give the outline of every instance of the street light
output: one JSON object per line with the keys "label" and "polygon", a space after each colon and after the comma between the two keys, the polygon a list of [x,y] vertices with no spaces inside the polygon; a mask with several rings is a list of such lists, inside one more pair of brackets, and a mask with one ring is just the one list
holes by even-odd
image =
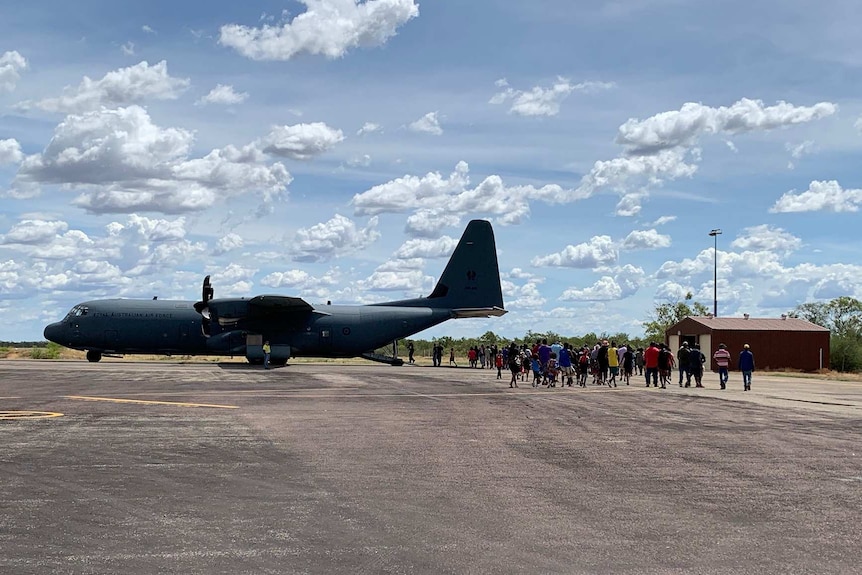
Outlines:
{"label": "street light", "polygon": [[709,232],[709,236],[714,237],[714,307],[713,316],[718,318],[717,309],[717,236],[723,233],[721,229],[714,229]]}

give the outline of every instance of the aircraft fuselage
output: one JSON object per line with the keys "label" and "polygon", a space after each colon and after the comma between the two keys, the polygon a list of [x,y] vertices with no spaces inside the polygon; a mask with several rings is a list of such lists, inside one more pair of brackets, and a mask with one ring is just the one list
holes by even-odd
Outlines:
{"label": "aircraft fuselage", "polygon": [[469,223],[430,295],[369,305],[312,305],[301,298],[275,294],[233,298],[215,298],[209,275],[204,278],[200,301],[108,299],[85,302],[74,307],[63,320],[46,326],[44,334],[49,340],[74,349],[86,350],[89,361],[97,361],[106,354],[244,355],[251,361],[263,360],[263,342],[270,342],[272,360],[281,363],[294,356],[335,357],[360,357],[396,363],[398,358],[373,354],[376,350],[452,318],[498,317],[505,314],[493,231],[488,221],[474,220]]}
{"label": "aircraft fuselage", "polygon": [[220,334],[208,338],[203,334],[201,316],[195,310],[191,301],[114,299],[85,302],[75,306],[64,319],[45,327],[45,338],[70,348],[102,354],[246,355],[246,336],[258,334],[264,339],[289,346],[291,356],[350,357],[361,355],[442,322],[452,317],[450,310],[423,307],[330,305],[320,306],[299,321],[277,322],[265,319],[247,319],[233,329],[222,327]]}

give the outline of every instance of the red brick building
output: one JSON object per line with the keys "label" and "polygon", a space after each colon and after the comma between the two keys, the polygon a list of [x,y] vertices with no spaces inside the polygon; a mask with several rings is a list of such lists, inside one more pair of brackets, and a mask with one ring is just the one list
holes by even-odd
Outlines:
{"label": "red brick building", "polygon": [[687,340],[690,344],[699,343],[707,361],[706,367],[716,372],[717,368],[711,354],[724,342],[731,354],[731,370],[735,369],[739,354],[745,343],[749,343],[758,370],[772,370],[789,369],[812,371],[829,367],[830,333],[828,329],[798,318],[751,318],[747,316],[740,318],[723,318],[689,316],[669,328],[666,332],[665,341],[675,354],[682,342]]}

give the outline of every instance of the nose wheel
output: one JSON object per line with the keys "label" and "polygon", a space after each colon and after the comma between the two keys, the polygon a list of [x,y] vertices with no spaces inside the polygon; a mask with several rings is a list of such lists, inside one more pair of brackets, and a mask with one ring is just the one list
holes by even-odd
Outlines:
{"label": "nose wheel", "polygon": [[98,362],[101,360],[102,356],[101,352],[91,350],[86,352],[86,357],[89,362]]}

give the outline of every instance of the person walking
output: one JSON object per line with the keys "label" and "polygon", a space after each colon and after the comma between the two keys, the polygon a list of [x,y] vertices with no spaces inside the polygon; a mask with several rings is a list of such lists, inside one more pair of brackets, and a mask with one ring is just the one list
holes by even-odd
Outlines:
{"label": "person walking", "polygon": [[699,388],[703,388],[702,380],[704,371],[704,364],[706,359],[700,348],[700,344],[695,343],[692,347],[689,357],[689,368],[691,373],[695,380],[695,387]]}
{"label": "person walking", "polygon": [[[658,376],[659,348],[657,342],[651,342],[648,348],[645,350],[643,355],[644,359],[646,387],[650,387],[650,381],[651,379],[654,387],[658,387]],[[661,388],[665,388],[664,383]]]}
{"label": "person walking", "polygon": [[268,340],[263,343],[262,349],[264,356],[264,369],[270,369],[269,365],[270,361],[271,351],[271,347]]}
{"label": "person walking", "polygon": [[510,388],[518,387],[517,380],[518,377],[522,368],[521,362],[518,351],[514,343],[512,343],[509,348],[509,368],[511,372]]}
{"label": "person walking", "polygon": [[[688,362],[690,353],[689,344],[688,342],[683,342],[677,353],[677,362],[679,374],[679,386],[683,388],[683,380],[688,370]],[[690,385],[690,378],[688,382]]]}
{"label": "person walking", "polygon": [[644,365],[644,352],[643,348],[637,348],[635,355],[635,365],[638,371],[638,375],[643,375]]}
{"label": "person walking", "polygon": [[729,364],[731,356],[724,343],[721,343],[713,355],[713,359],[714,359],[718,368],[720,387],[722,389],[726,389],[726,384],[729,377],[728,372]]}
{"label": "person walking", "polygon": [[414,355],[415,349],[414,345],[412,341],[411,341],[407,343],[408,357],[408,363],[410,364],[414,364],[415,360]]}
{"label": "person walking", "polygon": [[744,391],[749,391],[751,388],[752,373],[755,368],[755,363],[753,353],[751,352],[749,344],[745,343],[743,347],[743,351],[740,353],[738,365],[739,370],[742,371],[744,387]]}

